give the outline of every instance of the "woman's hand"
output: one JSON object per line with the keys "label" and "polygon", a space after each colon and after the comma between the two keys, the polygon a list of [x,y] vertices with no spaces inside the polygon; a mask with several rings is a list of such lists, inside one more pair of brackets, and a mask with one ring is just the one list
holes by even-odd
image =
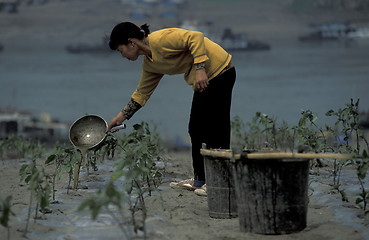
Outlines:
{"label": "woman's hand", "polygon": [[195,89],[199,91],[207,90],[205,89],[209,86],[209,82],[205,69],[198,69],[197,71],[196,69],[196,74],[195,76],[196,80],[196,84]]}
{"label": "woman's hand", "polygon": [[108,131],[115,132],[115,130],[110,131],[113,127],[121,125],[126,119],[121,111],[120,113],[119,111],[118,115],[111,120],[108,125]]}

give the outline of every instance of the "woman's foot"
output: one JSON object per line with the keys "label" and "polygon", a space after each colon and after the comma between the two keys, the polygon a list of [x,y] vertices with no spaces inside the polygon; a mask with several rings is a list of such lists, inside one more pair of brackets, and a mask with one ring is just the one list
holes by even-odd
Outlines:
{"label": "woman's foot", "polygon": [[203,186],[205,185],[205,181],[194,180],[192,177],[191,179],[189,179],[183,180],[177,183],[178,182],[171,182],[170,185],[173,188],[178,188],[176,187],[184,188],[190,190],[194,190],[199,189]]}
{"label": "woman's foot", "polygon": [[202,196],[207,196],[206,185],[205,183],[201,188],[193,190],[195,191],[193,192],[197,195]]}

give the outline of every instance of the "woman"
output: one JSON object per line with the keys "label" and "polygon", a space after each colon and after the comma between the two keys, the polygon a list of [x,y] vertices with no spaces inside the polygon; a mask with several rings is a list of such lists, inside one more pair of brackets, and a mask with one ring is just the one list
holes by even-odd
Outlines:
{"label": "woman", "polygon": [[143,60],[141,78],[136,89],[127,105],[109,123],[109,131],[112,127],[122,124],[122,122],[131,118],[137,110],[144,106],[164,75],[183,74],[187,83],[193,87],[194,92],[189,124],[189,132],[191,140],[194,175],[192,179],[181,181],[178,185],[192,189],[201,188],[205,183],[205,177],[203,157],[199,152],[204,142],[208,148],[221,148],[225,149],[230,147],[230,114],[232,91],[236,76],[235,68],[231,62],[231,56],[218,45],[207,38],[200,32],[174,28],[163,29],[150,34],[149,28],[146,24],[139,27],[129,22],[123,22],[114,27],[111,33],[109,45],[112,50],[119,51],[124,58],[135,61],[140,55],[144,55]]}

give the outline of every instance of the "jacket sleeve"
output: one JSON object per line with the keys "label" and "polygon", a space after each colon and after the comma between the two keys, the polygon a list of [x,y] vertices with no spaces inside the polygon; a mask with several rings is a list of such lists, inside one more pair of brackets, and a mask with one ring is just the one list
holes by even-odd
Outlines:
{"label": "jacket sleeve", "polygon": [[158,85],[164,74],[160,74],[148,72],[143,69],[142,71],[141,78],[138,85],[136,90],[135,91],[132,95],[132,99],[136,102],[140,104],[142,106],[144,106]]}

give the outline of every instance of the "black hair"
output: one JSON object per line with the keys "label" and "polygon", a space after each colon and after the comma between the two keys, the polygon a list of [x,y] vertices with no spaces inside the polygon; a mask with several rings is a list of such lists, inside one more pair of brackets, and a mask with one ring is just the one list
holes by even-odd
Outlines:
{"label": "black hair", "polygon": [[139,27],[134,24],[130,22],[124,22],[120,23],[114,27],[111,33],[109,42],[109,46],[112,50],[116,50],[118,46],[124,44],[124,45],[128,44],[128,38],[136,38],[141,40],[145,37],[147,37],[150,32],[149,27],[149,25],[145,24]]}

